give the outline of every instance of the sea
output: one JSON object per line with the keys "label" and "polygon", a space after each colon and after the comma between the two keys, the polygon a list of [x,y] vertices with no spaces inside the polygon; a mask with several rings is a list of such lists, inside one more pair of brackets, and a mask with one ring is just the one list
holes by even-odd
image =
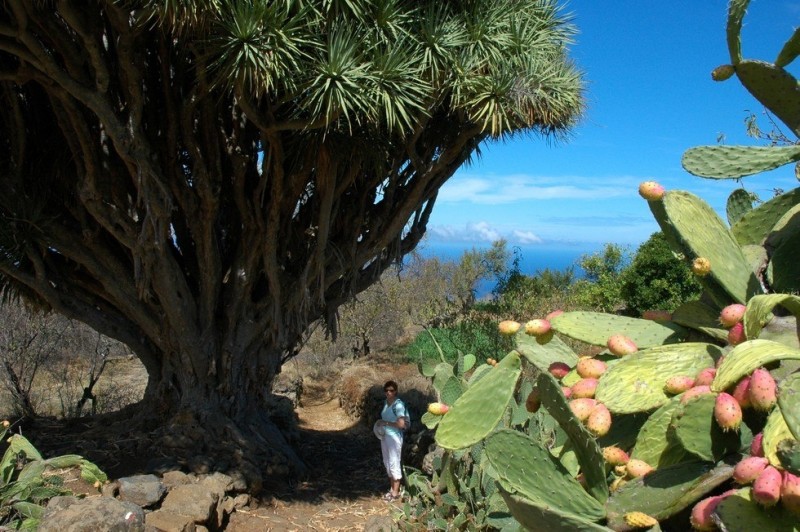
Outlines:
{"label": "sea", "polygon": [[[543,270],[548,269],[556,271],[563,271],[573,266],[576,278],[581,278],[584,273],[577,264],[582,256],[603,251],[604,245],[587,243],[576,244],[562,243],[544,243],[539,244],[514,246],[509,244],[507,249],[513,254],[508,266],[511,267],[515,255],[519,257],[519,265],[521,273],[532,276]],[[444,261],[458,261],[464,252],[473,249],[483,250],[491,248],[489,244],[473,244],[461,242],[433,242],[427,241],[416,250],[425,258],[437,258]],[[494,280],[488,280],[483,282],[477,287],[476,294],[479,299],[488,298],[494,287]]]}

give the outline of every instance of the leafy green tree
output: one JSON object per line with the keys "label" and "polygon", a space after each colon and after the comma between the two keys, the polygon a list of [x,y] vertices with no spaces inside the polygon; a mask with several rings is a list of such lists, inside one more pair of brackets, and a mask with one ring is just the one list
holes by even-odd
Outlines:
{"label": "leafy green tree", "polygon": [[310,322],[322,317],[333,327],[336,308],[379,278],[383,271],[415,247],[423,236],[440,187],[486,140],[522,133],[559,134],[572,127],[582,108],[582,79],[566,53],[575,31],[554,2],[534,0],[99,0],[95,2],[6,0],[0,10],[0,289],[83,322],[131,347],[147,369],[149,380],[138,418],[147,425],[128,424],[132,431],[162,427],[162,452],[180,452],[172,443],[190,441],[208,453],[221,452],[251,472],[274,451],[288,456],[298,470],[303,467],[270,418],[270,386]]}
{"label": "leafy green tree", "polygon": [[683,302],[699,297],[702,289],[687,266],[673,254],[662,232],[655,232],[638,249],[629,268],[623,273],[620,288],[622,297],[625,301],[628,312],[637,316],[648,310],[660,310],[673,311]]}
{"label": "leafy green tree", "polygon": [[608,312],[617,310],[623,301],[620,290],[620,280],[628,261],[628,254],[626,250],[617,244],[607,243],[601,252],[584,255],[579,259],[578,264],[585,274],[584,278],[577,281],[573,285],[572,289],[579,306],[596,311]]}

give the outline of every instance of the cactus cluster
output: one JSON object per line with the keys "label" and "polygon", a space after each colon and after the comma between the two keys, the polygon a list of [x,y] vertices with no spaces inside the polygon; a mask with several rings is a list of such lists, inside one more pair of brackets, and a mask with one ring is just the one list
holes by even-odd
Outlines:
{"label": "cactus cluster", "polygon": [[79,469],[81,478],[98,489],[107,481],[107,476],[93,463],[77,455],[66,455],[45,459],[33,445],[22,434],[10,434],[13,428],[8,420],[3,420],[0,424],[0,441],[7,445],[0,461],[0,530],[35,530],[44,514],[47,503],[53,497],[72,494],[60,475],[60,471],[75,468]]}
{"label": "cactus cluster", "polygon": [[[592,312],[559,312],[521,324],[503,321],[500,331],[516,339],[516,348],[454,402],[438,421],[437,443],[453,451],[480,445],[508,510],[524,528],[553,530],[630,530],[667,524],[669,529],[792,530],[800,529],[800,338],[800,295],[800,259],[796,256],[800,239],[800,189],[792,190],[755,207],[747,192],[737,191],[730,196],[726,222],[696,195],[647,182],[639,188],[673,251],[684,259],[705,290],[699,300],[687,302],[669,316],[653,313],[640,319]],[[742,60],[738,36],[748,1],[731,0],[728,15],[728,38],[732,64],[714,71],[715,80],[738,76],[746,89],[800,135],[800,91],[796,80],[782,68],[800,52],[800,33],[794,33],[774,64]],[[800,160],[800,146],[757,148],[719,147],[689,149],[682,162],[693,175],[737,178]],[[583,357],[566,345],[564,336],[595,346]],[[499,422],[512,414],[523,422],[512,428]],[[531,427],[554,427],[547,435]],[[520,363],[536,370],[520,371]]]}

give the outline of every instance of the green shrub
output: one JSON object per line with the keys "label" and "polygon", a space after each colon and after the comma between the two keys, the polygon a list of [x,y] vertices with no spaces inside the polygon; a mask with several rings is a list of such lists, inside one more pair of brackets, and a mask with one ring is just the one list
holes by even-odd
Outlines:
{"label": "green shrub", "polygon": [[620,290],[627,308],[627,312],[638,317],[646,310],[660,310],[673,311],[683,302],[698,297],[701,292],[701,287],[685,264],[672,252],[662,232],[656,232],[639,247],[629,268],[622,273]]}
{"label": "green shrub", "polygon": [[510,344],[508,340],[501,337],[497,331],[497,322],[489,319],[475,318],[468,318],[451,327],[443,328],[429,328],[419,333],[413,342],[406,347],[406,357],[410,362],[419,363],[435,360],[441,360],[439,349],[445,362],[452,363],[456,361],[459,353],[468,354],[473,354],[481,361],[495,357],[509,348]]}

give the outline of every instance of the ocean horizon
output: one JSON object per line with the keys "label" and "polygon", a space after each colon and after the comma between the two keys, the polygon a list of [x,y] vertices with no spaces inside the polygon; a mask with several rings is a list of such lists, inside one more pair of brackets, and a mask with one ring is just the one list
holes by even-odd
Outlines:
{"label": "ocean horizon", "polygon": [[[589,243],[575,244],[553,243],[543,243],[539,244],[516,245],[507,245],[511,255],[508,265],[510,268],[516,255],[519,257],[519,267],[522,274],[529,276],[533,276],[546,269],[562,272],[573,266],[576,278],[582,278],[583,272],[577,263],[582,256],[602,251],[605,244],[593,244]],[[491,249],[491,244],[486,243],[450,242],[432,242],[428,241],[416,249],[423,258],[437,258],[444,261],[458,261],[464,252],[474,249],[481,250]],[[477,290],[477,298],[484,298],[493,291],[495,280],[481,282]]]}

